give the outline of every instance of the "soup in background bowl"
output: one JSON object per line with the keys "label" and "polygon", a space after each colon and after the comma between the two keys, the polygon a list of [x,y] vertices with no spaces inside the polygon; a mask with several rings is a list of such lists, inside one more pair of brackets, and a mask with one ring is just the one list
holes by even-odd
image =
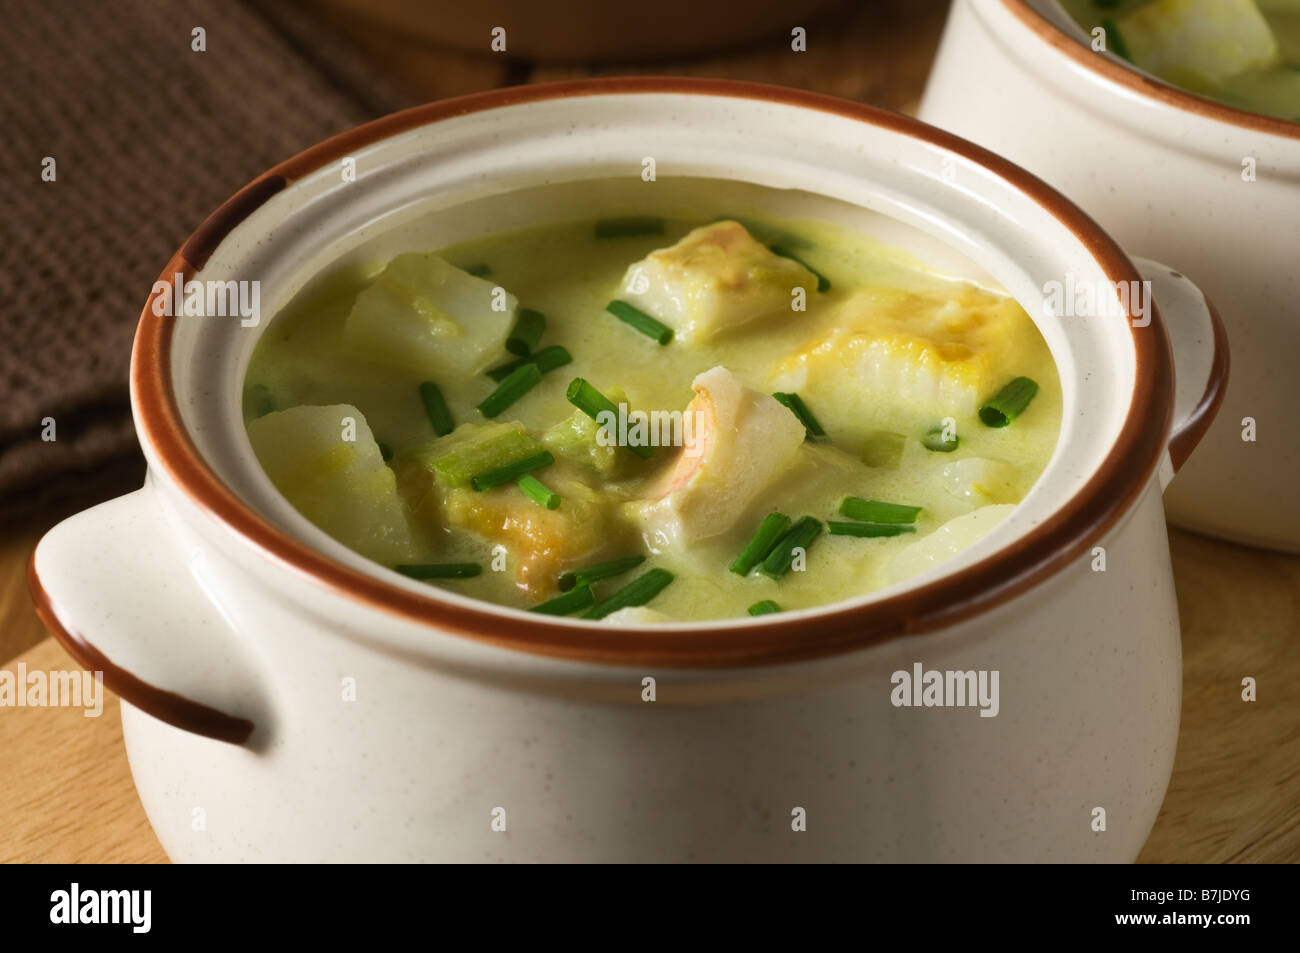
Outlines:
{"label": "soup in background bowl", "polygon": [[1106,37],[1107,48],[1136,66],[1185,89],[1238,108],[1291,121],[1300,121],[1300,4],[1292,0],[1061,0],[1062,5],[1091,37],[1099,28]]}
{"label": "soup in background bowl", "polygon": [[290,302],[263,337],[247,371],[244,406],[252,448],[288,501],[339,541],[398,572],[505,606],[619,622],[696,621],[811,607],[868,593],[933,568],[991,530],[1031,488],[1052,454],[1059,430],[1061,394],[1050,351],[1028,314],[1006,293],[940,275],[858,231],[826,222],[765,220],[750,208],[742,221],[699,209],[673,216],[647,214],[549,225],[398,256],[361,280],[347,268]]}

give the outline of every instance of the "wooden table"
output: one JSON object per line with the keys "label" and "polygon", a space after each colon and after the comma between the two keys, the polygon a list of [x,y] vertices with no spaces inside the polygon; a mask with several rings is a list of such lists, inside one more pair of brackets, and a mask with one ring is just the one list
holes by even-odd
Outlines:
{"label": "wooden table", "polygon": [[[1300,707],[1292,698],[1300,679],[1300,559],[1245,549],[1174,531],[1171,538],[1184,630],[1184,705],[1174,776],[1163,809],[1140,859],[1147,862],[1300,861]],[[809,52],[793,55],[785,42],[707,59],[623,68],[515,63],[434,48],[336,11],[328,17],[379,63],[393,82],[420,100],[516,82],[616,73],[667,73],[761,80],[815,89],[904,111],[918,99],[942,25],[947,0],[877,0],[832,23],[809,26]],[[162,862],[166,859],[147,822],[129,777],[116,699],[110,696],[99,719],[62,709],[0,709],[0,861]],[[0,661],[25,662],[29,669],[76,669],[75,664],[44,633],[29,604],[23,579],[26,556],[55,514],[43,514],[24,525],[0,530]],[[1258,702],[1240,701],[1240,681],[1246,675],[1258,679]]]}

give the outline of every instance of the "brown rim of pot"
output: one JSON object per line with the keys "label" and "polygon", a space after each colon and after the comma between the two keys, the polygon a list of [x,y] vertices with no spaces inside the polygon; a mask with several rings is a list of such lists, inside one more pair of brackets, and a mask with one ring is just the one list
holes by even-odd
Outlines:
{"label": "brown rim of pot", "polygon": [[1137,66],[1127,66],[1114,58],[1098,54],[1069,36],[1035,9],[1029,6],[1028,0],[1002,0],[1003,4],[1028,27],[1051,45],[1081,65],[1131,90],[1168,105],[1255,132],[1263,132],[1290,139],[1300,139],[1300,123],[1257,113],[1224,104],[1188,91],[1140,71]]}
{"label": "brown rim of pot", "polygon": [[[168,475],[196,505],[270,559],[321,586],[380,611],[486,643],[535,654],[606,664],[694,668],[772,664],[822,657],[870,647],[898,637],[939,629],[997,606],[1066,567],[1087,551],[1145,490],[1165,453],[1171,414],[1173,380],[1170,348],[1158,310],[1147,328],[1130,327],[1137,361],[1134,392],[1121,432],[1102,463],[1083,488],[1048,519],[981,562],[930,583],[866,605],[825,610],[814,619],[794,620],[776,615],[748,626],[731,628],[621,627],[618,631],[556,619],[504,617],[491,604],[471,608],[443,601],[431,587],[429,594],[413,592],[339,563],[272,525],[225,486],[199,454],[182,424],[172,385],[170,349],[174,318],[152,314],[152,296],[143,309],[134,345],[131,372],[137,427]],[[435,102],[381,118],[318,144],[255,179],[213,213],[165,267],[159,280],[167,283],[175,272],[195,273],[227,233],[268,198],[302,176],[373,141],[435,121],[502,106],[601,94],[689,94],[757,99],[831,113],[918,138],[984,167],[1044,206],[1083,242],[1113,282],[1141,280],[1138,272],[1119,247],[1078,208],[1031,174],[983,149],[912,118],[802,90],[727,80],[625,77],[506,88]]]}

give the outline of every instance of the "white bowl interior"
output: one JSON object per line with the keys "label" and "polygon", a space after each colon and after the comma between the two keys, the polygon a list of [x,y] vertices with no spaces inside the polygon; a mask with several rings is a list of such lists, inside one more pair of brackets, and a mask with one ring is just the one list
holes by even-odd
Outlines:
{"label": "white bowl interior", "polygon": [[[430,250],[501,230],[622,212],[674,208],[704,197],[712,208],[731,199],[776,216],[823,218],[854,226],[915,255],[936,270],[1003,287],[1017,298],[1041,330],[1058,366],[1064,399],[1059,444],[1041,478],[1011,516],[976,545],[926,574],[855,600],[866,602],[962,568],[1001,548],[1044,519],[1081,488],[1105,457],[1129,412],[1135,376],[1135,350],[1124,318],[1068,318],[1050,313],[1045,290],[1049,282],[1107,280],[1103,269],[1073,231],[1008,181],[958,155],[901,132],[813,109],[765,101],[699,94],[601,94],[496,108],[427,125],[358,150],[355,181],[345,182],[337,162],[310,174],[272,198],[229,234],[196,277],[202,280],[259,280],[262,323],[245,329],[233,316],[180,319],[173,336],[173,376],[183,420],[206,462],[245,502],[280,528],[340,562],[441,599],[510,615],[518,613],[416,583],[360,557],[305,521],[273,487],[251,452],[241,419],[241,385],[253,350],[270,317],[327,267],[343,262],[380,262],[407,250]],[[641,181],[642,158],[655,157],[659,181]],[[700,624],[750,626],[747,619]]]}

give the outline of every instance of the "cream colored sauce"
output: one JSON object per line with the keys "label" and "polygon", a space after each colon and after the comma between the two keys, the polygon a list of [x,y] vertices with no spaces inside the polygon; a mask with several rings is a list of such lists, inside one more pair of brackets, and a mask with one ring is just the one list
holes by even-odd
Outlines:
{"label": "cream colored sauce", "polygon": [[[961,447],[951,454],[927,451],[918,439],[942,411],[897,400],[866,400],[852,373],[833,366],[798,390],[828,432],[829,439],[804,443],[799,462],[764,492],[728,532],[687,547],[669,547],[629,574],[596,586],[600,599],[655,565],[670,569],[677,577],[649,606],[679,621],[743,616],[752,603],[771,598],[788,610],[835,602],[887,584],[890,559],[946,522],[982,504],[1017,502],[1043,470],[1056,444],[1061,418],[1061,387],[1048,349],[1027,315],[1012,305],[1015,331],[1005,342],[1016,366],[999,367],[997,379],[1031,376],[1041,388],[1023,416],[1005,429],[986,428],[971,411],[956,415]],[[573,363],[545,375],[543,382],[497,420],[520,420],[536,436],[573,412],[564,392],[572,378],[584,377],[605,393],[621,387],[633,409],[682,410],[692,397],[691,380],[699,373],[722,364],[748,386],[770,394],[777,367],[835,329],[836,308],[853,294],[870,287],[992,302],[988,292],[932,274],[863,234],[815,221],[764,223],[784,233],[783,242],[833,282],[829,293],[809,293],[808,311],[744,326],[705,344],[659,346],[604,312],[629,264],[721,214],[669,221],[664,235],[596,240],[589,221],[499,235],[442,250],[441,256],[458,266],[490,265],[490,279],[547,316],[548,327],[540,346],[562,344],[573,354]],[[372,276],[355,270],[333,275],[279,313],[255,351],[246,380],[246,416],[252,416],[257,392],[269,391],[278,410],[300,404],[353,404],[361,410],[377,439],[393,447],[398,471],[408,452],[435,439],[417,392],[422,374],[365,361],[341,346],[342,328],[355,296]],[[810,546],[806,569],[774,581],[755,573],[743,579],[727,569],[768,511],[839,521],[838,505],[848,495],[925,507],[912,534],[875,540],[823,534]],[[421,562],[475,561],[490,567],[493,541],[437,523],[437,507],[412,508]],[[679,451],[660,449],[650,464],[632,468],[634,476],[610,486],[564,460],[535,474],[549,485],[580,479],[611,499],[633,498],[657,479]],[[1010,482],[994,498],[963,500],[944,487],[943,467],[976,456],[1005,463]],[[523,590],[512,571],[488,571],[477,578],[440,583],[452,591],[523,609],[556,594],[547,584]],[[469,372],[439,382],[457,423],[484,421],[474,406],[496,387],[488,377]],[[856,457],[868,433],[883,429],[909,434],[900,467],[891,470],[867,467]],[[646,551],[638,530],[629,526],[607,533],[608,547],[575,560],[578,567]],[[508,485],[487,494],[522,494]],[[410,489],[409,473],[398,485]],[[508,553],[511,567],[521,554]]]}

